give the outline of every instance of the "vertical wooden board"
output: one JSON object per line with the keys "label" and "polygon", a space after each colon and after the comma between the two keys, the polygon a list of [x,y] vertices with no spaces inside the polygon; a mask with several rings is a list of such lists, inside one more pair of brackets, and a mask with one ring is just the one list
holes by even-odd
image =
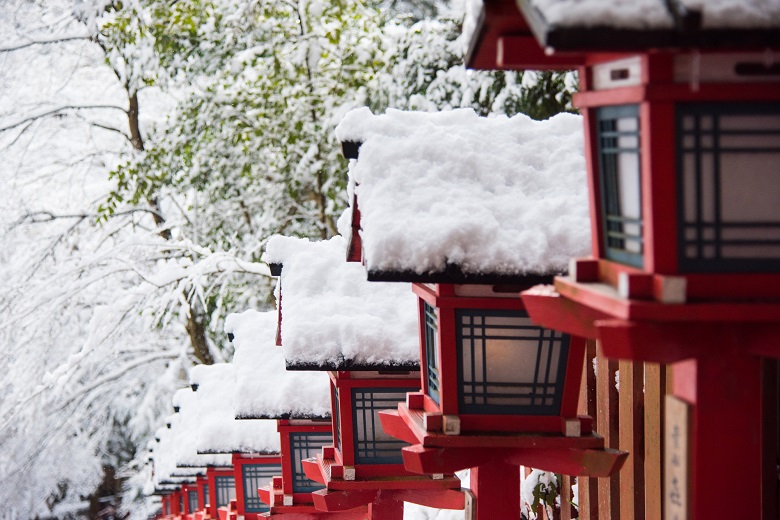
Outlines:
{"label": "vertical wooden board", "polygon": [[[619,398],[615,383],[615,375],[618,369],[618,362],[606,358],[602,355],[600,346],[597,342],[597,375],[596,379],[597,409],[597,432],[604,437],[606,447],[619,449]],[[619,520],[620,516],[620,474],[619,472],[610,477],[599,479],[598,486],[599,513],[601,519]]]}
{"label": "vertical wooden board", "polygon": [[568,475],[563,475],[561,479],[562,484],[560,492],[560,516],[561,520],[571,520],[572,518],[571,512],[572,492],[571,486],[574,478]]}
{"label": "vertical wooden board", "polygon": [[663,402],[666,391],[666,366],[655,363],[645,363],[645,390],[644,394],[645,404],[644,412],[645,468],[645,514],[647,520],[662,520],[662,505],[663,489],[662,466],[663,440],[662,432]]}
{"label": "vertical wooden board", "polygon": [[[593,362],[596,356],[596,341],[589,338],[586,342],[586,352],[581,381],[581,388],[578,414],[597,418],[596,379]],[[579,520],[599,520],[598,479],[581,477],[579,479],[577,502]]]}
{"label": "vertical wooden board", "polygon": [[778,361],[773,359],[763,359],[762,364],[762,414],[763,418],[762,443],[762,519],[776,519],[780,516],[778,505],[778,477],[777,468],[778,444]]}
{"label": "vertical wooden board", "polygon": [[470,470],[470,488],[476,499],[477,520],[500,519],[516,519],[520,517],[520,470],[517,466],[496,462],[491,462]]}
{"label": "vertical wooden board", "polygon": [[630,453],[619,474],[621,520],[644,520],[645,515],[644,503],[645,499],[644,486],[644,433],[643,429],[644,409],[644,395],[643,391],[644,375],[643,363],[621,360],[619,364],[619,448]]}
{"label": "vertical wooden board", "polygon": [[665,444],[664,469],[664,518],[668,520],[688,520],[690,516],[689,492],[690,476],[690,406],[683,401],[671,395],[667,395],[665,399],[666,417],[664,440]]}

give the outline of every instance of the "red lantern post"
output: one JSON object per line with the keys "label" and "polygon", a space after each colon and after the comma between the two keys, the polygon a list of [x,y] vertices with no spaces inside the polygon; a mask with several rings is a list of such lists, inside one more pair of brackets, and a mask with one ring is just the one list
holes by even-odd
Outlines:
{"label": "red lantern post", "polygon": [[[780,92],[775,58],[780,40],[779,8],[775,5],[758,8],[751,2],[659,2],[617,11],[611,3],[581,1],[568,10],[556,10],[553,3],[515,1],[486,1],[484,23],[475,33],[471,64],[485,68],[556,68],[556,60],[579,66],[580,92],[574,99],[583,114],[593,237],[591,256],[574,260],[568,276],[556,277],[553,290],[526,291],[522,297],[533,319],[544,325],[599,340],[604,355],[618,359],[666,363],[673,367],[673,386],[666,403],[665,516],[708,518],[720,515],[720,499],[731,492],[730,479],[711,478],[715,475],[740,475],[740,514],[751,519],[777,515],[776,460],[778,435],[776,365],[780,342],[780,207],[777,203],[777,165],[780,158]],[[495,13],[512,13],[510,24]]]}

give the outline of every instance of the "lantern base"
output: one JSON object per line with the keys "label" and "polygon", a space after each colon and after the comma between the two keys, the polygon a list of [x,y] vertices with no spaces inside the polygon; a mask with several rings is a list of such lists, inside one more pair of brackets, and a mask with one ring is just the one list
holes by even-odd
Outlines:
{"label": "lantern base", "polygon": [[284,505],[285,497],[282,487],[265,486],[258,488],[258,494],[261,500],[270,507],[270,511],[257,516],[261,518],[277,518],[287,520],[317,520],[321,519],[350,520],[362,520],[366,519],[367,508],[363,506],[335,514],[328,514],[316,509],[313,502],[311,493],[296,493],[292,495],[293,501],[292,505]]}
{"label": "lantern base", "polygon": [[561,434],[541,433],[468,433],[455,436],[425,430],[423,414],[416,410],[411,410],[403,403],[399,403],[397,411],[384,411],[380,413],[383,429],[389,434],[414,445],[402,449],[405,468],[413,473],[424,474],[447,473],[497,462],[527,466],[563,474],[597,477],[608,476],[619,470],[628,455],[627,452],[604,448],[604,438],[593,433],[577,437],[567,437]]}
{"label": "lantern base", "polygon": [[323,459],[321,454],[314,459],[305,459],[302,463],[306,476],[326,486],[326,488],[312,493],[313,504],[318,511],[346,511],[380,502],[397,500],[403,502],[409,502],[441,509],[464,509],[464,496],[460,489],[461,484],[458,478],[448,474],[444,478],[415,475],[363,477],[358,469],[354,481],[334,476],[340,472],[332,470],[338,467],[334,459]]}
{"label": "lantern base", "polygon": [[541,325],[584,337],[599,339],[603,354],[609,358],[668,363],[720,353],[737,352],[769,357],[780,357],[780,344],[776,340],[780,335],[780,303],[774,300],[755,303],[740,301],[711,301],[699,303],[669,304],[651,300],[628,299],[619,295],[616,289],[604,283],[580,283],[569,277],[556,277],[555,288],[533,289],[522,293],[523,301],[533,320]]}

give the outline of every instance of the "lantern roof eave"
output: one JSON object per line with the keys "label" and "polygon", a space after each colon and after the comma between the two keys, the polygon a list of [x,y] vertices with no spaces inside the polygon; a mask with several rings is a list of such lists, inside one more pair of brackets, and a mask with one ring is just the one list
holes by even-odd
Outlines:
{"label": "lantern roof eave", "polygon": [[283,420],[331,420],[331,415],[309,414],[281,413],[277,414],[271,413],[245,413],[235,417],[236,420],[256,420],[260,419]]}
{"label": "lantern roof eave", "polygon": [[[256,454],[262,456],[278,456],[280,452],[276,451],[258,450],[254,450],[239,448],[240,449],[226,450],[197,450],[199,455],[233,454]],[[225,466],[211,466],[209,467],[222,468],[230,468],[233,466],[231,465]]]}
{"label": "lantern roof eave", "polygon": [[524,286],[532,286],[540,284],[551,284],[554,277],[564,273],[523,273],[515,274],[493,273],[477,273],[469,272],[454,264],[448,264],[445,270],[436,272],[417,273],[413,271],[369,270],[367,275],[368,281],[426,283],[453,284],[515,285]]}
{"label": "lantern roof eave", "polygon": [[669,23],[663,24],[639,23],[643,15],[639,6],[631,27],[621,26],[621,23],[612,23],[607,19],[597,25],[584,23],[555,23],[548,20],[532,0],[517,0],[516,3],[527,25],[543,49],[551,49],[557,52],[615,52],[670,48],[689,49],[763,49],[769,47],[777,47],[780,40],[780,22],[773,19],[760,25],[746,21],[741,25],[728,26],[706,21],[706,13],[686,8],[680,0],[659,1],[659,6],[668,13]]}
{"label": "lantern roof eave", "polygon": [[286,365],[286,370],[291,371],[368,371],[397,372],[402,373],[421,370],[419,362],[400,363],[394,364],[361,362],[350,360],[343,360],[339,362],[327,362],[323,364],[310,363],[299,361],[288,361]]}

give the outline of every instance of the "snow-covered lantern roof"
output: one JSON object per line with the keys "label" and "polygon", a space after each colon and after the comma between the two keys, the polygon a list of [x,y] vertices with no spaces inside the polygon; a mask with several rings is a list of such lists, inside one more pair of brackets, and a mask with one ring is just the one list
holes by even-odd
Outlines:
{"label": "snow-covered lantern roof", "polygon": [[470,9],[464,24],[464,31],[469,49],[466,61],[468,67],[478,69],[571,69],[584,64],[586,56],[594,54],[641,52],[647,49],[683,52],[692,49],[724,49],[730,52],[778,47],[780,36],[780,4],[761,0],[635,0],[608,1],[600,0],[485,0],[467,3]]}
{"label": "snow-covered lantern roof", "polygon": [[236,390],[236,365],[227,363],[194,366],[190,373],[190,383],[198,388],[195,394],[200,410],[197,446],[198,453],[232,453],[231,461],[233,468],[229,471],[210,471],[208,475],[210,486],[210,501],[214,514],[221,508],[225,508],[233,498],[237,498],[238,513],[244,515],[267,511],[260,502],[257,489],[268,482],[272,476],[280,473],[280,440],[275,421],[266,419],[238,420],[233,404]]}
{"label": "snow-covered lantern roof", "polygon": [[404,284],[369,284],[361,266],[345,263],[347,241],[341,236],[318,242],[274,235],[268,242],[264,258],[280,277],[280,317],[281,339],[288,370],[409,370],[418,368],[418,354],[415,305],[409,286]]}
{"label": "snow-covered lantern roof", "polygon": [[350,111],[335,130],[339,140],[360,143],[357,160],[351,162],[349,172],[353,200],[350,231],[352,244],[360,243],[361,251],[350,251],[364,262],[370,281],[417,281],[427,283],[512,283],[519,277],[551,275],[567,271],[569,257],[587,253],[591,244],[581,117],[565,113],[543,121],[535,121],[525,116],[484,118],[469,109],[436,113],[389,111],[375,116],[366,108]]}
{"label": "snow-covered lantern roof", "polygon": [[179,418],[176,428],[176,441],[172,447],[174,460],[177,467],[184,468],[229,467],[231,463],[229,455],[219,454],[199,454],[197,448],[199,429],[201,422],[200,406],[194,392],[189,388],[181,388],[174,394],[173,401],[180,411],[176,414]]}
{"label": "snow-covered lantern roof", "polygon": [[236,420],[233,405],[236,380],[236,366],[228,363],[218,363],[211,365],[199,365],[192,368],[190,375],[190,383],[198,388],[195,394],[199,415],[198,437],[196,446],[198,453],[204,454],[213,453],[257,453],[270,454],[279,452],[279,441],[274,420]]}
{"label": "snow-covered lantern roof", "polygon": [[179,486],[183,483],[194,481],[199,471],[179,473],[180,469],[176,463],[176,450],[177,444],[183,431],[181,427],[181,415],[176,413],[166,419],[167,426],[157,430],[156,435],[159,441],[152,455],[154,472],[152,478],[152,483],[156,490],[162,486]]}
{"label": "snow-covered lantern roof", "polygon": [[329,382],[327,374],[318,372],[287,371],[283,349],[276,345],[277,311],[262,312],[248,310],[238,314],[231,314],[226,318],[225,331],[232,334],[235,351],[233,362],[237,374],[233,400],[234,413],[237,419],[325,419],[330,417]]}

